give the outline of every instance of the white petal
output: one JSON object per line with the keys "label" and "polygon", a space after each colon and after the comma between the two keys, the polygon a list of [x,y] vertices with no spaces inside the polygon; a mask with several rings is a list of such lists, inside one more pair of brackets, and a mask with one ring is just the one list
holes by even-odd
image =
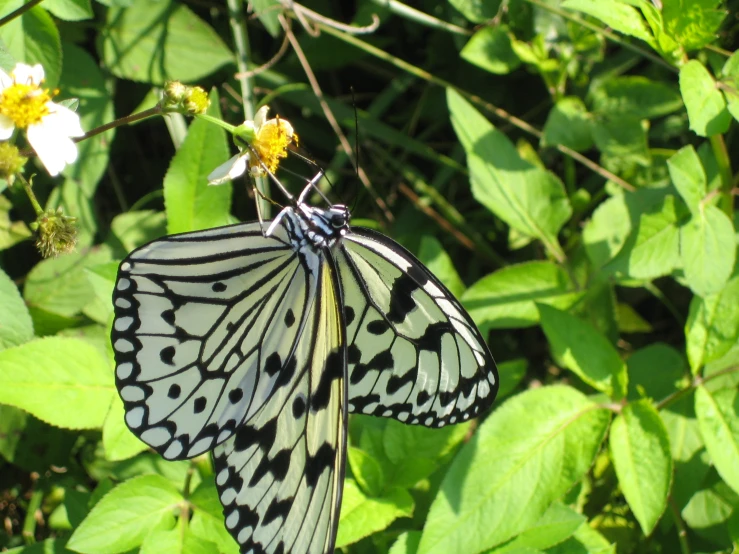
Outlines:
{"label": "white petal", "polygon": [[14,123],[11,119],[4,115],[0,115],[0,140],[6,140],[11,137],[15,127]]}
{"label": "white petal", "polygon": [[1,69],[0,70],[0,92],[4,91],[5,89],[13,84],[13,80],[12,76],[11,76]]}
{"label": "white petal", "polygon": [[209,185],[218,185],[234,179],[244,173],[246,169],[249,156],[248,152],[236,155],[213,170],[207,177]]}
{"label": "white petal", "polygon": [[81,126],[79,115],[75,112],[64,106],[48,101],[46,105],[49,110],[49,114],[44,117],[44,124],[47,129],[52,125],[62,133],[69,137],[79,137],[85,134]]}
{"label": "white petal", "polygon": [[43,121],[38,124],[30,125],[27,130],[27,137],[29,142],[36,152],[39,158],[51,176],[56,176],[64,169],[65,165],[74,162],[77,158],[77,148],[75,143],[68,137],[63,134],[53,132],[53,126],[51,129],[44,125]]}
{"label": "white petal", "polygon": [[259,128],[263,125],[266,120],[269,109],[269,105],[263,105],[256,113],[253,121],[254,123],[255,130],[259,131]]}
{"label": "white petal", "polygon": [[15,83],[40,85],[39,84],[43,81],[44,75],[43,67],[39,64],[32,66],[22,63],[18,63],[12,71],[12,76]]}

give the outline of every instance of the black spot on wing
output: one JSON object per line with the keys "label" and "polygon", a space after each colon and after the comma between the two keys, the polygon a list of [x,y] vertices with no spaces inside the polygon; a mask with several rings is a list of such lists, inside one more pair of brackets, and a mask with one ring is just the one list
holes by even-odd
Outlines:
{"label": "black spot on wing", "polygon": [[294,356],[290,358],[282,369],[278,377],[275,382],[275,387],[278,388],[287,385],[290,381],[295,373],[297,365],[297,361]]}
{"label": "black spot on wing", "polygon": [[361,359],[361,352],[355,343],[350,344],[347,349],[348,363],[350,364],[354,364],[358,363]]}
{"label": "black spot on wing", "polygon": [[273,500],[266,510],[262,523],[265,526],[278,519],[285,520],[289,514],[293,502],[292,499],[285,499],[280,501],[276,500]]}
{"label": "black spot on wing", "polygon": [[181,393],[181,388],[180,386],[176,384],[172,384],[169,389],[167,394],[170,399],[178,399]]}
{"label": "black spot on wing", "polygon": [[366,327],[367,331],[371,334],[379,336],[385,333],[389,327],[389,324],[383,319],[380,319],[369,322]]}
{"label": "black spot on wing", "polygon": [[162,362],[168,365],[174,365],[175,346],[167,346],[160,351],[160,358]]}
{"label": "black spot on wing", "polygon": [[283,481],[287,474],[289,469],[291,456],[291,450],[285,449],[280,451],[274,456],[270,462],[270,470],[276,480]]}
{"label": "black spot on wing", "polygon": [[416,345],[422,350],[432,351],[439,355],[441,354],[442,339],[444,335],[453,332],[452,326],[447,322],[438,322],[428,326],[424,334],[415,341]]}
{"label": "black spot on wing", "polygon": [[336,451],[329,443],[323,443],[314,456],[308,456],[306,462],[305,471],[306,481],[309,487],[313,488],[317,483],[321,475],[327,470],[332,471],[335,461]]}
{"label": "black spot on wing", "polygon": [[175,315],[174,310],[170,309],[169,309],[162,311],[161,316],[162,320],[171,325],[174,325],[175,319]]}
{"label": "black spot on wing", "polygon": [[345,306],[344,310],[345,324],[346,326],[350,325],[353,321],[355,317],[355,311],[349,306]]}
{"label": "black spot on wing", "polygon": [[271,377],[275,375],[282,367],[281,358],[277,352],[273,352],[265,361],[264,366],[264,371]]}
{"label": "black spot on wing", "polygon": [[196,398],[194,402],[194,413],[197,414],[201,413],[205,410],[207,403],[206,398],[202,396],[197,398]]}
{"label": "black spot on wing", "polygon": [[288,309],[285,315],[284,321],[286,326],[289,328],[295,323],[295,317],[293,312],[292,309]]}
{"label": "black spot on wing", "polygon": [[220,293],[225,291],[227,287],[225,283],[219,282],[217,282],[212,285],[212,291],[215,292]]}
{"label": "black spot on wing", "polygon": [[419,288],[419,284],[412,278],[408,275],[404,273],[394,281],[390,296],[390,306],[387,316],[390,321],[394,323],[399,323],[403,322],[409,313],[416,309],[417,305],[412,295]]}
{"label": "black spot on wing", "polygon": [[306,401],[302,395],[296,397],[293,402],[292,409],[293,415],[295,419],[300,419],[304,415],[306,408]]}
{"label": "black spot on wing", "polygon": [[342,378],[344,372],[342,356],[339,352],[334,350],[327,357],[318,384],[312,394],[311,401],[311,410],[317,411],[327,406],[330,399],[331,388],[334,380]]}
{"label": "black spot on wing", "polygon": [[389,349],[376,354],[367,364],[357,364],[353,369],[350,376],[350,384],[356,384],[362,381],[364,378],[370,371],[375,370],[381,371],[383,370],[392,369],[394,365],[394,359]]}
{"label": "black spot on wing", "polygon": [[277,436],[277,419],[272,419],[258,428],[248,425],[243,425],[236,433],[234,439],[234,449],[238,452],[244,451],[250,447],[255,445],[267,451],[271,448],[275,441]]}
{"label": "black spot on wing", "polygon": [[239,402],[243,397],[243,390],[240,388],[235,388],[228,393],[228,397],[231,404],[235,404]]}

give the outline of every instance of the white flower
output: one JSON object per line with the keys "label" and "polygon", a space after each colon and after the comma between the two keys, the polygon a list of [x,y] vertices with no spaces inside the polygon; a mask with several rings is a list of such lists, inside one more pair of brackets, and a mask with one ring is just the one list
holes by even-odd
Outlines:
{"label": "white flower", "polygon": [[[298,143],[298,137],[290,123],[286,120],[278,117],[267,120],[267,114],[270,108],[265,105],[258,110],[253,121],[247,119],[239,129],[239,137],[246,140],[251,145],[240,149],[239,153],[215,169],[209,174],[208,179],[210,185],[217,185],[232,180],[241,175],[248,169],[253,176],[264,175],[268,171],[274,173],[279,165],[281,159],[287,156],[287,147],[292,143]],[[259,160],[251,160],[255,153]]]}
{"label": "white flower", "polygon": [[84,135],[78,115],[71,110],[51,101],[52,93],[40,87],[44,80],[44,69],[39,63],[33,66],[18,63],[9,75],[0,69],[0,140],[8,140],[16,128],[26,129],[27,139],[52,177],[58,175],[66,165],[75,161],[78,154],[76,145],[70,138]]}

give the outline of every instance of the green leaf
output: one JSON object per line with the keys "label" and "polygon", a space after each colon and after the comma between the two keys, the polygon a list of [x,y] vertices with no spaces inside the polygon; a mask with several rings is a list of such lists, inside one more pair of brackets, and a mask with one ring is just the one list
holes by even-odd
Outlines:
{"label": "green leaf", "polygon": [[622,333],[649,333],[655,330],[650,323],[646,320],[632,307],[628,304],[624,303],[618,303],[616,307],[616,314],[618,325],[618,331]]}
{"label": "green leaf", "polygon": [[161,85],[168,79],[175,79],[185,82],[198,81],[234,59],[232,54],[214,30],[183,4],[165,0],[153,3],[148,0],[135,0],[130,7],[124,9],[113,7],[108,11],[107,25],[102,32],[102,54],[105,64],[112,73],[121,78]]}
{"label": "green leaf", "polygon": [[465,286],[458,273],[450,257],[444,250],[440,242],[432,236],[426,235],[421,237],[421,241],[418,253],[418,257],[423,263],[449,290],[458,299],[464,292]]}
{"label": "green leaf", "polygon": [[210,477],[204,480],[195,490],[188,499],[193,507],[193,515],[190,521],[189,528],[194,535],[217,544],[222,554],[239,554],[239,547],[226,528],[224,524],[223,509],[216,488],[214,478]]}
{"label": "green leaf", "polygon": [[109,364],[94,347],[78,339],[64,338],[47,338],[32,341],[0,352],[0,402],[22,408],[40,419],[56,426],[73,429],[100,428],[110,405],[114,391]]}
{"label": "green leaf", "polygon": [[7,550],[4,554],[74,554],[72,551],[65,548],[63,540],[59,539],[48,539],[37,543]]}
{"label": "green leaf", "polygon": [[420,531],[409,531],[400,535],[388,552],[388,554],[416,554],[418,550],[418,546],[422,535]]}
{"label": "green leaf", "polygon": [[686,50],[697,50],[717,40],[717,32],[727,14],[726,10],[718,9],[722,3],[718,0],[668,0],[663,3],[662,12],[665,30]]}
{"label": "green leaf", "polygon": [[739,391],[735,388],[721,390],[713,392],[708,391],[704,386],[698,386],[695,395],[695,409],[701,433],[712,461],[722,479],[736,492],[739,493]]}
{"label": "green leaf", "polygon": [[461,301],[479,327],[485,332],[491,329],[502,328],[518,328],[536,325],[540,319],[535,303],[547,304],[563,309],[567,309],[576,303],[583,294],[578,291],[565,270],[552,262],[532,261],[503,268],[483,278],[471,286],[462,296]]}
{"label": "green leaf", "polygon": [[193,535],[189,530],[183,532],[179,529],[174,529],[170,530],[160,530],[152,531],[144,540],[141,545],[140,554],[159,554],[163,553],[172,554],[219,554],[219,550],[216,544]]}
{"label": "green leaf", "polygon": [[739,503],[739,497],[719,476],[712,468],[700,484],[700,488],[692,497],[681,513],[682,517],[689,528],[715,544],[722,544],[729,547],[730,539],[726,528],[726,524],[735,508]]}
{"label": "green leaf", "polygon": [[627,278],[649,280],[671,274],[680,263],[680,231],[678,224],[683,216],[684,208],[676,201],[674,196],[665,196],[661,203],[653,206],[639,216],[638,224],[631,233],[616,257],[602,268],[605,273]]}
{"label": "green leaf", "polygon": [[616,400],[625,397],[627,389],[627,375],[626,366],[613,346],[605,337],[589,324],[572,315],[549,306],[538,304],[542,328],[549,342],[553,355],[585,382]]}
{"label": "green leaf", "polygon": [[88,516],[75,531],[68,542],[69,548],[84,554],[116,554],[126,552],[142,544],[144,540],[151,532],[161,529],[171,529],[174,523],[173,511],[178,510],[183,499],[173,484],[160,475],[144,475],[124,482],[105,495],[94,507]]}
{"label": "green leaf", "polygon": [[733,224],[727,215],[715,206],[706,205],[700,213],[691,218],[690,222],[680,228],[680,253],[686,281],[695,294],[705,296],[719,292],[725,286],[734,266],[736,247]]}
{"label": "green leaf", "polygon": [[0,319],[0,351],[10,347],[19,345],[29,341],[34,337],[34,329],[32,319],[16,285],[5,272],[0,269],[0,305],[3,311],[3,315]]}
{"label": "green leaf", "polygon": [[470,21],[474,23],[483,23],[495,17],[500,7],[501,0],[449,0],[449,4],[455,8]]}
{"label": "green leaf", "polygon": [[43,6],[48,10],[56,17],[64,21],[78,21],[88,19],[92,19],[94,14],[89,0],[45,0]]}
{"label": "green leaf", "polygon": [[515,539],[503,547],[495,550],[490,554],[511,554],[523,548],[545,549],[560,543],[572,536],[575,532],[586,520],[585,516],[576,512],[571,508],[559,502],[554,502],[538,521],[531,527],[523,532]]}
{"label": "green leaf", "polygon": [[407,491],[397,488],[379,497],[366,497],[352,480],[348,479],[344,481],[344,488],[339,527],[336,540],[336,549],[353,543],[371,534],[386,528],[394,521],[400,517],[410,517],[413,512],[414,504],[413,499]]}
{"label": "green leaf", "polygon": [[507,74],[516,69],[521,64],[520,60],[513,50],[510,35],[505,27],[497,26],[493,27],[487,26],[477,31],[461,51],[460,56],[467,61],[493,74]]}
{"label": "green leaf", "polygon": [[[627,361],[628,375],[628,400],[637,400],[644,395],[656,401],[660,401],[676,391],[680,383],[685,379],[686,367],[684,358],[678,351],[666,344],[660,342],[656,342],[641,349],[634,351]],[[654,370],[659,367],[659,371]]]}
{"label": "green leaf", "polygon": [[508,400],[480,425],[478,431],[455,458],[430,509],[419,548],[419,554],[447,554],[453,552],[477,552],[499,545],[536,524],[553,502],[573,486],[588,471],[598,451],[610,419],[610,412],[598,407],[581,393],[569,387],[555,386],[531,389]]}
{"label": "green leaf", "polygon": [[680,94],[675,88],[663,82],[651,80],[641,76],[623,76],[606,79],[589,93],[592,104],[592,111],[601,116],[619,117],[626,116],[639,119],[653,119],[667,115],[681,109],[683,104]]}
{"label": "green leaf", "polygon": [[555,175],[522,159],[511,142],[474,108],[450,87],[446,93],[454,129],[466,151],[470,171],[473,196],[482,204],[511,226],[526,235],[539,239],[554,256],[563,259],[564,255],[557,239],[557,234],[572,212],[564,187]]}
{"label": "green leaf", "polygon": [[611,544],[607,539],[596,530],[589,525],[584,525],[580,526],[573,536],[562,543],[546,551],[547,554],[616,554],[616,545]]}
{"label": "green leaf", "polygon": [[681,67],[679,77],[680,89],[688,114],[691,129],[697,134],[705,137],[725,133],[728,129],[732,117],[727,110],[725,101],[712,76],[704,66],[698,60],[691,60]]}
{"label": "green leaf", "polygon": [[588,258],[596,268],[603,266],[617,254],[623,246],[632,229],[632,225],[626,198],[626,193],[618,193],[601,203],[595,210],[583,229],[582,238]]}
{"label": "green leaf", "polygon": [[[113,100],[107,75],[102,72],[98,61],[76,45],[64,42],[63,49],[65,63],[60,86],[65,97],[73,97],[80,100],[79,113],[83,129],[90,130],[110,122],[115,119]],[[77,217],[86,217],[79,223],[92,231],[97,230],[97,222],[93,226],[95,205],[93,201],[100,180],[109,168],[110,146],[115,136],[115,130],[112,129],[82,141],[77,145],[79,154],[77,163],[69,165],[62,171],[67,180],[64,184],[62,196],[65,213],[73,214]],[[87,203],[92,214],[81,214],[76,205],[83,202]]]}
{"label": "green leaf", "polygon": [[166,216],[164,212],[149,210],[143,210],[120,214],[114,218],[111,224],[111,232],[122,248],[122,253],[126,254],[130,252],[134,249],[153,240],[161,237],[167,234],[166,225]]}
{"label": "green leaf", "polygon": [[75,253],[67,254],[58,258],[50,258],[42,261],[29,272],[24,289],[24,295],[29,308],[37,308],[56,315],[71,317],[81,312],[89,304],[95,300],[95,293],[90,284],[87,273],[86,268],[110,261],[110,254],[106,248],[96,248],[85,253]]}
{"label": "green leaf", "polygon": [[379,496],[383,490],[385,483],[385,477],[383,474],[382,468],[376,460],[366,452],[356,447],[349,447],[347,454],[347,460],[353,476],[364,491],[371,496]]}
{"label": "green leaf", "polygon": [[[228,158],[228,150],[223,129],[201,119],[195,119],[189,127],[186,139],[173,158],[164,180],[164,197],[168,221],[167,230],[169,234],[204,229],[224,225],[229,222],[232,188],[231,182],[216,186],[208,186],[207,175],[218,165]],[[211,105],[207,113],[213,117],[221,118],[217,92],[211,94]]]}
{"label": "green leaf", "polygon": [[[62,66],[62,56],[59,32],[51,16],[41,6],[36,6],[4,24],[0,29],[0,40],[10,54],[17,61],[32,65],[38,63],[44,67],[45,81],[44,86],[53,89],[58,85]],[[25,3],[13,1],[3,4],[3,17]]]}
{"label": "green leaf", "polygon": [[109,411],[104,421],[102,442],[105,452],[105,459],[109,461],[118,461],[128,459],[144,451],[148,450],[149,447],[135,436],[128,428],[125,424],[125,411],[120,397],[116,394],[113,397]]}
{"label": "green leaf", "polygon": [[629,171],[636,166],[648,167],[651,163],[651,157],[648,144],[646,126],[642,120],[628,115],[623,116],[611,116],[594,119],[592,126],[592,135],[596,146],[603,154],[603,162],[612,171]]}
{"label": "green leaf", "polygon": [[699,370],[707,363],[718,359],[725,354],[736,344],[739,337],[739,276],[734,276],[720,292],[702,297],[694,296],[691,301],[689,313],[685,328],[687,357],[693,374],[698,374]]}
{"label": "green leaf", "polygon": [[4,196],[0,195],[0,251],[7,249],[31,237],[32,235],[25,222],[21,221],[11,221],[10,215],[10,211],[13,207],[10,201]]}
{"label": "green leaf", "polygon": [[593,146],[592,133],[592,120],[583,101],[579,97],[572,96],[559,99],[548,115],[543,131],[542,146],[559,145],[564,145],[576,151],[584,151],[589,149]]}
{"label": "green leaf", "polygon": [[565,0],[561,5],[562,7],[580,11],[598,19],[616,31],[643,40],[652,46],[656,45],[654,39],[638,10],[633,7],[614,0]]}
{"label": "green leaf", "polygon": [[502,398],[514,391],[526,375],[528,367],[528,361],[524,358],[520,358],[497,364],[500,378],[500,387],[497,394],[497,398]]}
{"label": "green leaf", "polygon": [[614,420],[610,432],[610,448],[614,466],[621,489],[629,505],[646,536],[651,534],[665,509],[672,479],[672,460],[669,439],[666,428],[659,415],[649,400],[641,400],[634,402],[629,402]]}
{"label": "green leaf", "polygon": [[706,175],[699,156],[691,144],[681,149],[666,161],[673,184],[694,216],[699,213],[701,203],[707,193],[707,182]]}
{"label": "green leaf", "polygon": [[735,119],[739,120],[739,51],[735,51],[728,59],[723,66],[722,71],[728,86],[722,90],[727,104],[727,109]]}

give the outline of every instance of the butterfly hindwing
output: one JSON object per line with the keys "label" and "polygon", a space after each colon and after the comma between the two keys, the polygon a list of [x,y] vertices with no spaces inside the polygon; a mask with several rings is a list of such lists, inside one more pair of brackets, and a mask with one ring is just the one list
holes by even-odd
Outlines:
{"label": "butterfly hindwing", "polygon": [[263,553],[322,554],[332,552],[338,523],[346,450],[345,363],[345,343],[339,310],[340,294],[330,260],[323,258],[315,287],[315,300],[309,308],[305,327],[298,339],[294,355],[299,365],[287,386],[279,389],[251,420],[214,451],[216,478],[227,526],[242,547],[242,552]]}
{"label": "butterfly hindwing", "polygon": [[337,259],[345,302],[345,317],[347,325],[349,411],[395,418],[402,422],[437,427],[466,420],[480,413],[492,403],[498,388],[497,369],[485,343],[475,325],[450,292],[408,251],[384,235],[368,229],[355,228],[344,239]]}
{"label": "butterfly hindwing", "polygon": [[114,295],[116,317],[112,337],[117,362],[116,381],[126,409],[126,422],[134,433],[168,459],[188,458],[209,450],[232,435],[242,422],[252,418],[280,385],[305,320],[306,308],[312,297],[306,283],[308,273],[284,234],[264,238],[260,224],[246,224],[199,232],[176,235],[155,241],[135,251],[121,264]]}

